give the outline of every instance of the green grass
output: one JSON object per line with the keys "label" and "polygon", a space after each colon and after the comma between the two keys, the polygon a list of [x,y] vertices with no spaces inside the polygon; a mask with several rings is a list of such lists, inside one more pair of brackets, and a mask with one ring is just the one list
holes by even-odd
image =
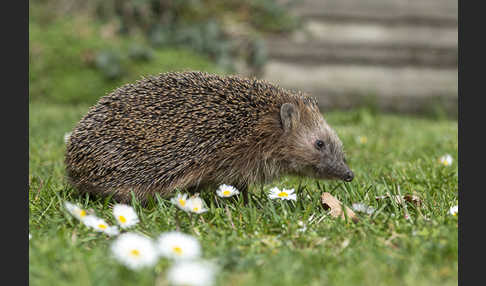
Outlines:
{"label": "green grass", "polygon": [[[191,217],[172,206],[167,199],[155,200],[143,208],[136,202],[132,203],[142,221],[132,230],[155,237],[162,232],[177,229],[177,220],[181,231],[194,235],[202,244],[204,258],[213,259],[220,267],[216,285],[457,285],[458,269],[458,218],[448,214],[449,208],[458,203],[457,146],[457,121],[424,119],[371,113],[364,109],[346,112],[328,112],[325,117],[342,139],[350,166],[355,173],[355,179],[350,183],[323,181],[294,177],[285,177],[264,187],[264,192],[273,186],[296,188],[298,195],[297,202],[270,201],[259,187],[252,188],[252,199],[245,207],[239,199],[223,200],[215,197],[214,192],[206,192],[202,195],[210,209],[206,214]],[[167,285],[165,275],[170,263],[162,258],[154,268],[137,272],[129,270],[110,257],[109,247],[113,239],[103,234],[93,232],[67,214],[61,204],[67,200],[91,209],[110,223],[115,223],[110,212],[113,201],[101,198],[79,196],[65,181],[63,161],[64,146],[63,135],[70,130],[88,109],[88,105],[70,106],[40,103],[29,105],[29,228],[32,238],[29,242],[29,276],[31,285]],[[361,221],[355,224],[331,218],[319,204],[319,196],[324,191],[330,192],[348,206],[359,201],[378,209],[373,216],[360,214]],[[405,219],[401,208],[394,204],[375,200],[375,195],[398,194],[417,194],[422,200],[422,207],[408,206],[411,220]],[[436,160],[446,153],[453,155],[454,163],[448,167],[440,165]],[[298,232],[298,221],[307,222],[310,217],[306,232]],[[356,136],[367,136],[367,144],[359,144]],[[226,207],[230,210],[234,229],[226,213]]]}
{"label": "green grass", "polygon": [[[185,49],[179,48],[171,48],[151,49],[147,43],[139,37],[125,38],[118,35],[108,26],[103,26],[85,17],[76,17],[72,19],[57,19],[52,22],[40,24],[36,18],[29,20],[29,98],[31,102],[43,102],[73,104],[94,104],[97,99],[125,83],[132,82],[144,76],[170,71],[197,70],[219,73],[224,72],[207,58]],[[102,55],[106,56],[103,61]]]}

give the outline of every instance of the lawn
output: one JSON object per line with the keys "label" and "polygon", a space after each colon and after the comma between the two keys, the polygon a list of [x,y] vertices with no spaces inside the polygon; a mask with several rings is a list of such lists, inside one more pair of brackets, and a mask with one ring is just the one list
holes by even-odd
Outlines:
{"label": "lawn", "polygon": [[[167,198],[159,198],[142,207],[136,202],[132,203],[141,221],[131,231],[155,238],[161,233],[178,229],[197,238],[202,245],[203,257],[216,263],[219,268],[216,277],[216,285],[457,285],[458,269],[458,217],[449,214],[450,207],[458,204],[457,140],[458,122],[445,119],[428,119],[377,113],[364,109],[351,111],[335,111],[325,113],[325,118],[337,132],[343,142],[348,162],[355,174],[355,179],[350,183],[294,177],[284,177],[263,187],[253,186],[250,203],[244,206],[241,198],[223,199],[215,196],[215,190],[206,190],[201,194],[210,210],[202,215],[189,215],[173,206]],[[89,229],[66,212],[62,202],[69,201],[92,210],[111,224],[115,224],[111,211],[114,202],[104,198],[80,196],[66,183],[63,156],[65,148],[63,138],[89,109],[88,105],[63,105],[36,102],[29,104],[29,231],[32,237],[29,241],[29,276],[31,285],[168,285],[165,275],[172,262],[161,258],[155,267],[134,271],[123,266],[110,255],[110,246],[115,238]],[[354,223],[332,218],[320,204],[320,195],[325,191],[329,192],[350,208],[353,203],[363,203],[377,210],[371,215],[359,212],[360,222]],[[408,204],[409,220],[404,215],[404,209],[392,201],[374,199],[386,194],[395,195],[414,194],[421,199],[422,205]],[[296,189],[297,201],[275,201],[267,198],[268,190],[274,186]],[[450,167],[439,163],[438,158],[449,153],[454,159]],[[299,220],[307,226],[302,232]]]}

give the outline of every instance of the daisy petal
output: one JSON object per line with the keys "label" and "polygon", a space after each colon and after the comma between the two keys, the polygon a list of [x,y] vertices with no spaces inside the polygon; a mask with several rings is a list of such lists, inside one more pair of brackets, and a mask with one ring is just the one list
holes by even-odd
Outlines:
{"label": "daisy petal", "polygon": [[157,241],[157,245],[160,255],[161,255],[167,258],[180,260],[181,259],[193,259],[198,258],[201,254],[201,247],[198,240],[190,235],[175,231],[167,232],[160,235]]}
{"label": "daisy petal", "polygon": [[187,194],[178,194],[170,200],[171,202],[172,203],[182,210],[186,211],[190,211],[189,210],[187,206]]}
{"label": "daisy petal", "polygon": [[235,188],[233,186],[222,184],[224,185],[220,185],[216,192],[219,197],[223,197],[224,198],[233,196],[239,194],[239,191]]}
{"label": "daisy petal", "polygon": [[103,232],[110,236],[117,235],[119,234],[119,229],[115,226],[110,226],[110,225],[106,223],[106,221],[93,215],[88,215],[83,221],[84,224],[88,227],[93,229],[98,232]]}
{"label": "daisy petal", "polygon": [[117,260],[129,268],[134,269],[138,269],[155,265],[158,260],[158,256],[156,248],[152,240],[151,239],[141,235],[133,233],[123,233],[111,244],[111,252]]}
{"label": "daisy petal", "polygon": [[175,263],[168,271],[167,278],[171,285],[180,286],[184,285],[199,286],[204,286],[213,285],[214,275],[216,271],[216,267],[212,263],[201,261],[184,261]]}
{"label": "daisy petal", "polygon": [[293,189],[287,189],[279,190],[277,187],[273,187],[275,188],[270,189],[269,198],[274,199],[288,200],[292,200],[296,201],[297,199],[297,197],[295,193],[294,195],[295,190]]}
{"label": "daisy petal", "polygon": [[194,213],[199,214],[201,214],[209,210],[204,206],[204,201],[199,197],[192,197],[187,200],[187,210]]}
{"label": "daisy petal", "polygon": [[87,216],[87,211],[74,204],[67,201],[65,203],[64,201],[64,206],[69,213],[73,216],[79,220],[84,220]]}
{"label": "daisy petal", "polygon": [[452,207],[451,207],[449,211],[449,215],[450,214],[454,216],[457,216],[458,214],[458,207],[457,205]]}
{"label": "daisy petal", "polygon": [[445,166],[450,166],[452,164],[453,160],[452,156],[448,154],[445,155],[439,158],[439,162]]}
{"label": "daisy petal", "polygon": [[131,227],[135,225],[139,222],[139,219],[135,211],[131,206],[123,204],[116,204],[113,208],[113,214],[114,216],[121,228],[127,228]]}

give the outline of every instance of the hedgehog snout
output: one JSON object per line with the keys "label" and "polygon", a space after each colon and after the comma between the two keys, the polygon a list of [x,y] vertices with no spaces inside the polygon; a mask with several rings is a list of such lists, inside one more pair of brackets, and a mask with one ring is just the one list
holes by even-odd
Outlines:
{"label": "hedgehog snout", "polygon": [[347,182],[351,182],[354,178],[354,174],[348,166],[344,162],[336,160],[330,161],[330,160],[321,165],[320,172],[322,177],[323,176],[329,178],[339,179],[344,181]]}
{"label": "hedgehog snout", "polygon": [[347,182],[351,182],[352,181],[354,177],[354,173],[350,170],[348,170],[344,175],[342,179]]}
{"label": "hedgehog snout", "polygon": [[351,170],[346,164],[342,162],[343,163],[338,164],[337,168],[335,170],[335,175],[340,179],[346,182],[351,182],[354,178],[354,174]]}

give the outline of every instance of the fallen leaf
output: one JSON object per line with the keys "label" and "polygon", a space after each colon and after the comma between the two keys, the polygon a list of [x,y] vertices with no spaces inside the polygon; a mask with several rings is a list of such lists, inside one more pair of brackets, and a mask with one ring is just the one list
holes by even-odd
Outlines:
{"label": "fallen leaf", "polygon": [[382,200],[389,199],[393,199],[398,205],[402,205],[406,202],[408,202],[413,204],[416,206],[420,206],[423,204],[422,203],[421,199],[417,196],[408,194],[403,196],[396,195],[390,196],[388,193],[387,195],[381,196],[376,196],[375,198],[377,201]]}
{"label": "fallen leaf", "polygon": [[[329,193],[328,192],[324,192],[321,196],[321,203],[324,209],[326,210],[330,210],[329,214],[333,217],[340,217],[345,220],[345,216],[352,219],[352,221],[356,223],[359,220],[355,213],[348,207],[345,206],[345,212],[343,211],[342,204],[340,201]],[[346,211],[346,216],[345,214]]]}

